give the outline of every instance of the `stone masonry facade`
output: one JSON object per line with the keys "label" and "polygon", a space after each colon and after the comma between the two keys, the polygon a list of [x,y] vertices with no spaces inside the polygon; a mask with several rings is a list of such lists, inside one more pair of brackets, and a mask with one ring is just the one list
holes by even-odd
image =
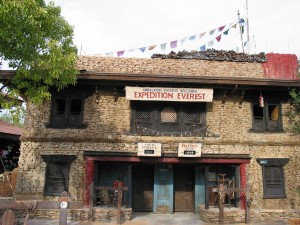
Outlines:
{"label": "stone masonry facade", "polygon": [[[297,189],[300,185],[300,139],[287,131],[288,121],[286,114],[290,107],[288,103],[283,104],[283,122],[284,132],[276,133],[259,133],[251,132],[252,122],[251,105],[249,101],[240,99],[240,95],[234,94],[228,96],[225,101],[220,95],[214,96],[213,102],[207,104],[206,124],[208,125],[208,134],[204,137],[184,137],[144,136],[132,135],[130,129],[130,101],[126,100],[124,96],[115,97],[113,89],[109,87],[98,86],[91,96],[85,99],[83,121],[88,126],[83,129],[53,129],[46,126],[49,122],[51,110],[51,102],[46,102],[40,106],[35,106],[29,103],[27,107],[27,114],[24,131],[21,138],[21,155],[19,161],[19,171],[16,190],[17,194],[32,194],[43,196],[46,164],[40,156],[52,154],[74,155],[78,156],[71,165],[69,179],[69,195],[72,200],[85,200],[85,184],[86,164],[83,155],[84,151],[93,151],[126,152],[137,153],[137,142],[157,142],[162,143],[162,153],[177,153],[177,147],[179,142],[203,142],[202,153],[242,154],[247,154],[251,155],[251,161],[247,168],[248,179],[251,185],[252,208],[262,210],[275,210],[280,209],[289,212],[295,210],[300,217],[300,199],[297,193]],[[220,62],[200,60],[147,59],[105,58],[95,57],[80,57],[78,63],[78,70],[118,73],[155,74],[172,74],[180,76],[202,76],[264,78],[264,73],[262,63],[233,62]],[[284,167],[286,199],[263,199],[262,167],[256,162],[256,158],[289,158],[289,163]],[[51,196],[46,199],[53,199]]]}

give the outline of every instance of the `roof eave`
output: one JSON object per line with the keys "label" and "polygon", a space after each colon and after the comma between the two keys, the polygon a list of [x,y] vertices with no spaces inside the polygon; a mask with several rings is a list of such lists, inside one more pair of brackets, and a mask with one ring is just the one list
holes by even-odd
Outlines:
{"label": "roof eave", "polygon": [[78,80],[88,80],[111,81],[119,81],[127,82],[125,81],[136,82],[151,82],[175,83],[186,83],[217,84],[226,84],[230,85],[234,84],[241,85],[269,86],[294,87],[300,87],[300,80],[290,80],[276,79],[256,78],[234,77],[221,77],[216,75],[214,76],[197,76],[181,75],[183,76],[176,75],[176,76],[169,74],[146,74],[124,73],[110,73],[102,72],[86,71],[82,71],[78,76]]}

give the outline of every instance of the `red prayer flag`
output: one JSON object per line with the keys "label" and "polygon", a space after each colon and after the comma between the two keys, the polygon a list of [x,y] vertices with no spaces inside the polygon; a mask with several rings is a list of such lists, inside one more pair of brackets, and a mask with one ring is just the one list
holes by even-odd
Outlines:
{"label": "red prayer flag", "polygon": [[221,35],[220,35],[216,37],[216,39],[219,43],[221,39]]}
{"label": "red prayer flag", "polygon": [[221,32],[225,27],[226,26],[222,26],[218,28],[218,31]]}

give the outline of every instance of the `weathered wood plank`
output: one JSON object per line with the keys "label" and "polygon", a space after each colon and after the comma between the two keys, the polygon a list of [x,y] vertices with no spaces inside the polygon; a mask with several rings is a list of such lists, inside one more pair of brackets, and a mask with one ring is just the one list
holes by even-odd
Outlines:
{"label": "weathered wood plank", "polygon": [[14,214],[12,210],[10,209],[8,210],[6,210],[2,217],[1,222],[1,224],[6,225],[14,225],[15,223],[15,219],[16,219]]}
{"label": "weathered wood plank", "polygon": [[[29,200],[23,201],[5,200],[4,201],[0,201],[0,209],[8,209],[12,208],[19,209],[29,209],[31,206],[31,201]],[[59,209],[60,207],[60,203],[55,201],[37,201],[37,204],[36,209]],[[83,208],[83,202],[77,201],[73,201],[75,202],[69,202],[68,207],[68,209],[79,209]]]}

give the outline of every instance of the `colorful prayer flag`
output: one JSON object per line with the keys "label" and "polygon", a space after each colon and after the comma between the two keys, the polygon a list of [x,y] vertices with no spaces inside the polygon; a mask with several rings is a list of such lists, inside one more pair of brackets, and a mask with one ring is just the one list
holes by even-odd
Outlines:
{"label": "colorful prayer flag", "polygon": [[148,50],[152,50],[157,46],[155,45],[151,45],[153,46],[149,46]]}
{"label": "colorful prayer flag", "polygon": [[188,38],[184,38],[180,40],[180,44],[181,46],[184,45],[187,39]]}
{"label": "colorful prayer flag", "polygon": [[146,50],[146,47],[143,47],[139,48],[140,51],[143,52]]}
{"label": "colorful prayer flag", "polygon": [[123,56],[125,51],[123,50],[124,51],[118,51],[117,53],[118,58],[119,57]]}
{"label": "colorful prayer flag", "polygon": [[208,46],[213,46],[214,44],[214,40],[209,41],[208,44],[207,42]]}
{"label": "colorful prayer flag", "polygon": [[221,39],[221,37],[222,35],[220,33],[220,35],[216,37],[216,39],[219,43]]}
{"label": "colorful prayer flag", "polygon": [[206,45],[204,45],[200,47],[200,51],[205,51],[206,49]]}
{"label": "colorful prayer flag", "polygon": [[166,47],[167,43],[164,43],[160,45],[161,50],[164,51],[166,50]]}
{"label": "colorful prayer flag", "polygon": [[177,46],[177,39],[176,41],[172,41],[170,44],[171,49],[172,48],[176,48]]}
{"label": "colorful prayer flag", "polygon": [[216,30],[217,29],[212,29],[214,30],[210,30],[209,34],[212,35],[213,35]]}
{"label": "colorful prayer flag", "polygon": [[190,40],[195,40],[196,36],[197,35],[192,35],[194,36],[190,36],[189,39]]}
{"label": "colorful prayer flag", "polygon": [[205,32],[202,33],[201,32],[199,38],[201,38],[207,33]]}
{"label": "colorful prayer flag", "polygon": [[225,27],[225,25],[220,27],[219,26],[218,31],[221,32]]}
{"label": "colorful prayer flag", "polygon": [[228,29],[222,33],[225,35],[228,35],[229,31],[229,29]]}
{"label": "colorful prayer flag", "polygon": [[109,52],[111,53],[107,53],[104,55],[111,57],[113,56],[113,52]]}

